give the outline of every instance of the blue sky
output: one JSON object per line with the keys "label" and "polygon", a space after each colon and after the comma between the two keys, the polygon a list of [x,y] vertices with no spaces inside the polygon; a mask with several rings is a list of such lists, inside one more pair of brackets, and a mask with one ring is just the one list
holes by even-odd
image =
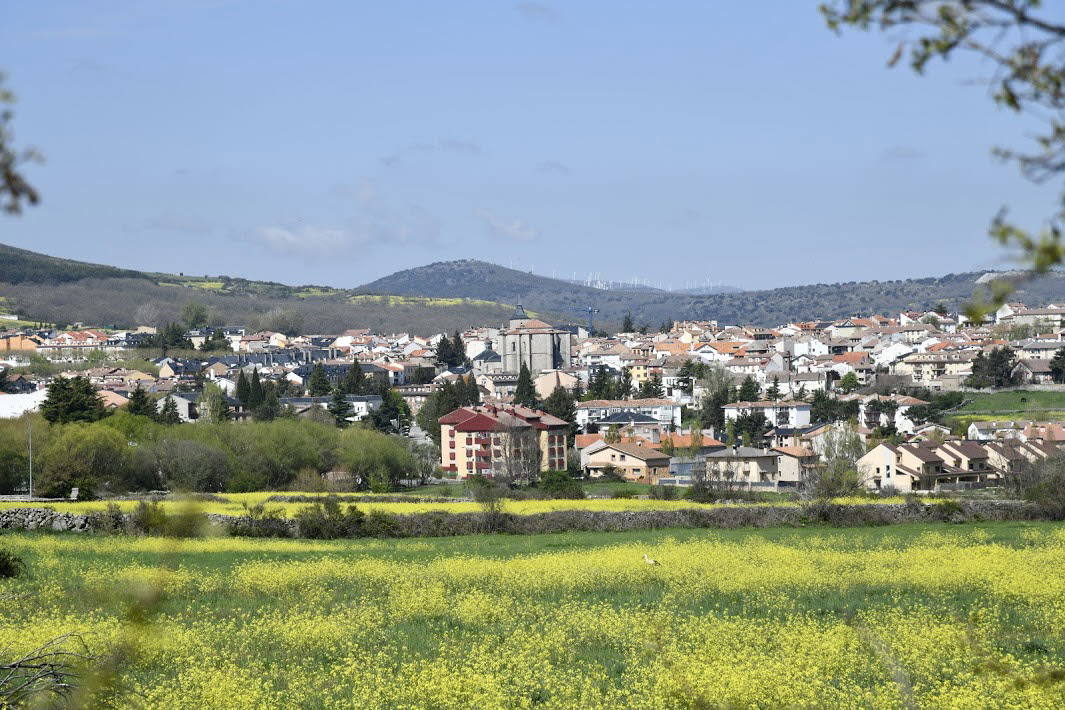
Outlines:
{"label": "blue sky", "polygon": [[0,219],[0,241],[57,255],[136,268],[354,286],[399,269],[455,258],[478,258],[550,275],[644,280],[675,287],[708,280],[750,288],[819,282],[901,278],[1004,266],[1002,254],[985,235],[989,220],[1003,204],[1023,223],[1038,227],[1055,206],[1054,187],[1034,187],[991,156],[992,144],[1023,145],[1030,127],[992,105],[985,88],[971,83],[991,68],[962,62],[917,77],[907,68],[885,68],[896,40],[879,34],[835,36],[825,28],[812,0],[722,3],[423,1],[364,2],[159,0],[139,2],[50,1],[0,4],[0,66],[19,99],[15,121],[17,142],[43,151],[47,162],[28,171],[43,200],[20,217]]}

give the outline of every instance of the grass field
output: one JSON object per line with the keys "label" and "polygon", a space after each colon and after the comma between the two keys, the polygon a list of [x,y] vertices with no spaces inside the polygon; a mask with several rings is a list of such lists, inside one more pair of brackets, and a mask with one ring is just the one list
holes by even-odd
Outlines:
{"label": "grass field", "polygon": [[955,412],[963,416],[971,412],[1006,412],[1019,410],[1038,409],[1065,411],[1065,392],[1023,391],[1012,391],[986,394],[968,392],[964,393],[965,398],[970,401]]}
{"label": "grass field", "polygon": [[[909,525],[845,530],[660,531],[394,541],[294,541],[223,538],[178,542],[156,538],[7,534],[0,541],[28,561],[28,575],[0,582],[0,649],[23,652],[63,632],[82,631],[93,652],[124,644],[108,706],[158,708],[453,708],[980,707],[1057,708],[1065,705],[1065,526],[1048,523]],[[131,601],[156,584],[164,591],[145,625],[128,623],[146,608]],[[641,560],[645,553],[662,563],[651,567]]]}

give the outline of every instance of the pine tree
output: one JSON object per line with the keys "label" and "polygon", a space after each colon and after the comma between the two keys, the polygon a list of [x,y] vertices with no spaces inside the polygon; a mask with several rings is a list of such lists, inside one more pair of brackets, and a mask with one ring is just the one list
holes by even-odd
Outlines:
{"label": "pine tree", "polygon": [[460,334],[456,329],[453,336],[452,350],[453,364],[455,366],[461,366],[465,364],[466,360],[466,349]]}
{"label": "pine tree", "polygon": [[341,388],[337,387],[333,391],[331,400],[327,407],[328,411],[333,417],[338,427],[342,427],[348,425],[348,417],[351,415],[353,408],[350,402],[348,402],[345,394]]}
{"label": "pine tree", "polygon": [[779,376],[774,376],[770,387],[766,391],[766,399],[775,401],[779,399],[781,395],[779,384]]}
{"label": "pine tree", "polygon": [[476,406],[481,403],[480,390],[478,385],[474,376],[470,374],[465,381],[465,389],[466,393],[465,400],[466,405],[471,406]]}
{"label": "pine tree", "polygon": [[634,325],[631,312],[627,312],[624,317],[621,332],[626,333],[630,333],[634,331]]}
{"label": "pine tree", "polygon": [[517,382],[513,402],[515,404],[524,406],[535,409],[539,406],[538,398],[532,380],[530,372],[525,363],[522,363]]}
{"label": "pine tree", "polygon": [[749,374],[742,382],[737,396],[739,401],[746,402],[753,402],[759,400],[760,393],[760,389],[754,379]]}
{"label": "pine tree", "polygon": [[236,387],[236,396],[241,405],[246,408],[249,407],[250,401],[250,384],[242,369],[240,370],[238,376]]}
{"label": "pine tree", "polygon": [[631,370],[627,368],[623,370],[621,378],[617,383],[617,389],[615,399],[629,399],[632,393],[632,381]]}
{"label": "pine tree", "polygon": [[1054,382],[1060,384],[1065,383],[1065,347],[1056,351],[1049,364],[1050,371]]}
{"label": "pine tree", "polygon": [[165,399],[163,406],[159,414],[159,422],[165,425],[175,425],[180,423],[181,421],[177,408],[176,403],[172,396],[168,394]]}
{"label": "pine tree", "polygon": [[130,414],[146,416],[152,419],[156,419],[157,411],[155,403],[139,384],[135,388],[130,394],[130,398],[126,406],[127,410]]}
{"label": "pine tree", "polygon": [[444,335],[438,342],[436,350],[436,360],[438,364],[442,365],[446,368],[449,368],[453,357],[453,346],[451,341]]}
{"label": "pine tree", "polygon": [[641,383],[640,390],[640,398],[659,398],[663,397],[664,392],[662,384],[661,376],[656,373]]}
{"label": "pine tree", "polygon": [[542,405],[543,411],[565,421],[569,424],[568,437],[572,435],[576,428],[576,401],[570,392],[558,384],[550,395],[544,401]]}
{"label": "pine tree", "polygon": [[49,421],[54,423],[85,422],[94,422],[106,416],[107,412],[95,388],[86,376],[78,376],[68,379],[58,375],[48,386],[47,395],[40,408],[42,415]]}
{"label": "pine tree", "polygon": [[318,397],[328,395],[331,389],[329,381],[322,363],[318,362],[313,365],[308,384],[308,394],[313,397]]}
{"label": "pine tree", "polygon": [[358,395],[363,393],[365,385],[365,376],[359,363],[355,362],[349,367],[342,382],[341,387],[342,391],[346,394]]}
{"label": "pine tree", "polygon": [[[257,421],[272,421],[281,415],[282,411],[276,387],[273,382],[268,381],[261,386],[261,394],[259,403],[253,408],[253,415]],[[253,392],[257,374],[253,372]]]}
{"label": "pine tree", "polygon": [[257,368],[254,368],[249,384],[248,403],[248,407],[253,410],[259,407],[263,402],[264,390],[258,372]]}

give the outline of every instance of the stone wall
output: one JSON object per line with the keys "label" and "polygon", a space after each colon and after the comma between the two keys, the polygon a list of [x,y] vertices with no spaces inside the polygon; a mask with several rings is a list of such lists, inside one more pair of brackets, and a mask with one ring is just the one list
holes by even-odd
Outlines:
{"label": "stone wall", "polygon": [[[408,537],[443,537],[496,532],[519,535],[587,531],[605,532],[670,528],[703,528],[714,529],[820,525],[843,527],[939,522],[954,523],[1046,519],[1037,506],[1017,501],[944,501],[895,504],[866,504],[846,505],[814,502],[802,505],[755,506],[742,504],[672,510],[599,511],[569,510],[527,515],[501,514],[489,526],[483,514],[435,512],[379,515],[376,527],[367,527],[367,536]],[[96,528],[94,515],[65,513],[39,508],[20,508],[0,511],[0,529],[43,530],[82,532],[92,531]],[[237,535],[250,528],[248,518],[211,514],[206,516],[211,524],[229,529]],[[285,520],[288,536],[301,537],[295,520]]]}

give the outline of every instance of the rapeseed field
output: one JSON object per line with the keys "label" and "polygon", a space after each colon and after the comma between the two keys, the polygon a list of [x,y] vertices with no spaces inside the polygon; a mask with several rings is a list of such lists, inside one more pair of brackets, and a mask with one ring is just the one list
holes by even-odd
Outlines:
{"label": "rapeseed field", "polygon": [[28,650],[62,633],[77,632],[111,671],[84,681],[111,706],[153,708],[617,708],[934,707],[1059,708],[1065,705],[1065,526],[1051,523],[1000,523],[973,525],[912,525],[857,529],[687,530],[407,540],[312,541],[217,538],[186,540],[21,533],[0,535],[0,544],[26,559],[28,573],[0,583],[0,646],[7,654]]}

